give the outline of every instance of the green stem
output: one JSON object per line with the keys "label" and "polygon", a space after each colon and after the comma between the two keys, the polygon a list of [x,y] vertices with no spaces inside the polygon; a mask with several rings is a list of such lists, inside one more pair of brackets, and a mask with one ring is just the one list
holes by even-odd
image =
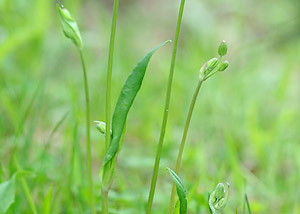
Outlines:
{"label": "green stem", "polygon": [[89,182],[89,188],[90,200],[92,211],[93,214],[95,214],[96,213],[95,209],[95,205],[93,189],[92,170],[91,155],[91,151],[90,132],[90,111],[89,98],[88,83],[86,69],[84,58],[81,50],[79,50],[82,67],[84,79],[85,96],[86,108],[86,133],[87,159],[88,178]]}
{"label": "green stem", "polygon": [[[111,98],[112,72],[113,58],[114,48],[116,29],[117,19],[119,3],[119,0],[115,0],[114,2],[113,11],[112,23],[110,40],[109,53],[108,63],[107,76],[106,96],[106,133],[110,133],[111,125]],[[105,141],[105,151],[107,151],[109,147],[111,138],[111,134],[106,134]]]}
{"label": "green stem", "polygon": [[106,214],[110,213],[108,211],[108,190],[106,190],[102,189],[102,214]]}
{"label": "green stem", "polygon": [[[106,125],[105,146],[105,151],[106,153],[110,145],[111,137],[110,133],[111,127],[111,95],[112,75],[113,55],[114,51],[114,47],[116,31],[117,18],[119,5],[119,0],[114,0],[113,13],[110,40],[109,53],[108,62],[107,75],[106,96]],[[109,189],[102,189],[102,214],[108,214],[108,195]]]}
{"label": "green stem", "polygon": [[158,172],[160,161],[163,145],[166,128],[168,117],[171,93],[173,77],[174,72],[176,55],[177,51],[178,42],[181,25],[183,14],[185,2],[185,0],[181,0],[178,17],[173,48],[171,60],[170,70],[169,75],[167,89],[167,93],[166,95],[164,111],[162,125],[156,155],[151,184],[148,200],[146,211],[146,214],[150,214],[151,212],[154,197],[157,180]]}
{"label": "green stem", "polygon": [[[37,214],[38,213],[34,202],[31,195],[30,190],[26,181],[24,177],[21,177],[20,180],[26,196],[28,201],[33,214]],[[16,157],[15,156],[13,157],[15,165],[18,171],[20,171],[23,169],[20,166],[18,161]]]}
{"label": "green stem", "polygon": [[[199,91],[204,80],[199,80],[193,96],[192,100],[187,117],[185,124],[184,130],[180,146],[179,152],[177,158],[175,170],[175,172],[178,176],[181,163],[183,152],[185,144],[188,131],[192,115],[196,100],[199,93]],[[173,182],[171,197],[168,212],[168,214],[171,214],[173,210],[175,197],[176,189],[175,183]]]}

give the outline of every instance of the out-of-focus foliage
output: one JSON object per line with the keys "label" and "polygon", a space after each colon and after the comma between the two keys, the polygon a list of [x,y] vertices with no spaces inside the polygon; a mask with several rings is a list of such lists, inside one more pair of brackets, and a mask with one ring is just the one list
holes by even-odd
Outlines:
{"label": "out-of-focus foliage", "polygon": [[[300,2],[296,0],[250,1],[226,0],[187,0],[183,20],[175,71],[169,118],[153,213],[166,213],[171,187],[169,176],[164,170],[166,166],[173,168],[190,100],[198,79],[199,69],[206,59],[215,56],[218,45],[224,38],[228,45],[227,57],[231,66],[221,75],[214,76],[200,93],[192,120],[185,150],[180,177],[184,180],[187,190],[195,190],[189,202],[188,214],[208,213],[208,195],[218,182],[230,182],[232,191],[224,213],[242,212],[245,179],[247,181],[247,193],[252,213],[300,213],[300,154],[300,84]],[[1,0],[0,8],[0,182],[6,181],[17,171],[11,160],[14,153],[23,168],[34,172],[36,176],[27,180],[38,210],[42,210],[48,190],[52,186],[51,213],[88,213],[88,189],[85,162],[85,114],[81,67],[75,48],[71,43],[63,38],[55,2],[47,0]],[[118,166],[110,197],[110,206],[113,213],[143,213],[150,184],[150,180],[162,117],[171,47],[163,49],[154,56],[137,99],[128,116],[126,134],[122,151],[119,156]],[[140,56],[162,41],[173,38],[179,2],[170,0],[132,0],[120,2],[113,73],[113,105],[115,105],[123,83]],[[67,0],[62,2],[71,11],[81,30],[91,94],[91,120],[104,120],[106,70],[111,19],[112,1],[93,1]],[[100,183],[98,171],[104,156],[104,139],[95,127],[92,131],[93,168],[97,208],[101,208]],[[29,213],[30,209],[20,183],[16,181],[15,189],[16,193],[15,202],[6,213]],[[68,117],[60,123],[68,111]]]}

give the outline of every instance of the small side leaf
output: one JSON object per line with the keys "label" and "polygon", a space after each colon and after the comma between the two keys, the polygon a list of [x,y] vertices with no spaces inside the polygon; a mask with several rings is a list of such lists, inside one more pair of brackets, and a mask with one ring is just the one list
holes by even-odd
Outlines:
{"label": "small side leaf", "polygon": [[180,205],[180,214],[187,214],[187,192],[183,184],[178,176],[174,171],[169,168],[167,168],[167,169],[172,177],[172,178],[175,183],[178,197],[179,197]]}
{"label": "small side leaf", "polygon": [[140,61],[138,63],[134,68],[130,74],[123,87],[120,94],[113,114],[112,121],[112,137],[110,146],[104,158],[103,165],[107,164],[116,154],[119,148],[120,140],[124,127],[127,115],[138,92],[141,86],[145,73],[146,69],[151,58],[155,51],[170,41],[168,40],[153,49]]}

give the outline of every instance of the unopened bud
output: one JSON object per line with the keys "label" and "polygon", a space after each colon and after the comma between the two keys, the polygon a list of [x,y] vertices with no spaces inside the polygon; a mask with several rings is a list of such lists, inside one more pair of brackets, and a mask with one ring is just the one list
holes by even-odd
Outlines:
{"label": "unopened bud", "polygon": [[221,63],[218,68],[218,71],[222,71],[226,70],[229,65],[229,62],[227,61],[225,61]]}
{"label": "unopened bud", "polygon": [[57,9],[59,13],[63,31],[66,37],[72,40],[75,45],[80,49],[82,49],[83,46],[81,37],[79,29],[77,24],[73,17],[71,15],[69,11],[61,5],[59,4],[57,4]]}
{"label": "unopened bud", "polygon": [[224,198],[225,194],[225,188],[223,184],[224,183],[219,183],[216,188],[215,191],[215,196],[217,199],[221,199]]}
{"label": "unopened bud", "polygon": [[99,133],[105,134],[106,130],[106,123],[105,123],[101,121],[94,121],[96,124],[96,128],[101,132]]}
{"label": "unopened bud", "polygon": [[227,45],[224,39],[219,46],[218,50],[218,54],[221,56],[225,56],[227,53]]}
{"label": "unopened bud", "polygon": [[207,62],[207,65],[205,70],[205,74],[208,74],[210,72],[216,67],[218,63],[218,59],[217,58],[213,58]]}
{"label": "unopened bud", "polygon": [[213,214],[217,214],[222,213],[222,211],[225,207],[227,203],[229,194],[229,184],[227,184],[227,192],[225,189],[224,185],[221,183],[219,183],[216,188],[210,196],[209,201],[209,205],[213,213]]}

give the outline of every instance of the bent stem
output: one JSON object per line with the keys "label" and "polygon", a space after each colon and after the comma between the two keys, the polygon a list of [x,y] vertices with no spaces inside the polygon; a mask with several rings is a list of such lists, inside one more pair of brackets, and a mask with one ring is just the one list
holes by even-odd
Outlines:
{"label": "bent stem", "polygon": [[88,174],[89,186],[90,202],[92,210],[92,213],[94,214],[96,213],[95,209],[95,205],[93,187],[92,173],[91,160],[91,152],[90,133],[90,110],[89,99],[88,82],[87,78],[86,69],[84,58],[82,52],[82,50],[79,50],[80,57],[82,66],[84,81],[85,94],[86,112],[86,135],[87,159],[87,164]]}
{"label": "bent stem", "polygon": [[[175,173],[178,175],[181,163],[183,152],[185,144],[188,131],[192,115],[195,104],[202,84],[204,80],[202,80],[200,79],[194,93],[192,100],[187,117],[185,124],[184,130],[180,146],[179,152],[177,158],[175,170]],[[175,183],[173,182],[171,197],[168,212],[168,214],[171,214],[173,210],[175,197],[176,189]]]}
{"label": "bent stem", "polygon": [[[112,72],[113,58],[114,48],[116,29],[118,10],[119,4],[119,0],[114,1],[112,22],[110,40],[109,53],[108,62],[107,75],[106,96],[106,125],[105,146],[105,153],[106,153],[110,145],[111,137],[110,133],[111,127],[111,92]],[[102,188],[102,214],[108,214],[108,193],[109,189],[105,189],[104,191]]]}
{"label": "bent stem", "polygon": [[167,91],[164,110],[163,119],[158,145],[152,177],[151,184],[146,210],[146,214],[150,214],[151,212],[155,191],[157,180],[158,172],[160,161],[163,145],[166,128],[168,118],[168,114],[170,102],[171,93],[173,77],[174,72],[176,55],[180,30],[185,2],[185,0],[181,0],[176,29],[171,60],[170,70],[169,75],[168,82]]}

